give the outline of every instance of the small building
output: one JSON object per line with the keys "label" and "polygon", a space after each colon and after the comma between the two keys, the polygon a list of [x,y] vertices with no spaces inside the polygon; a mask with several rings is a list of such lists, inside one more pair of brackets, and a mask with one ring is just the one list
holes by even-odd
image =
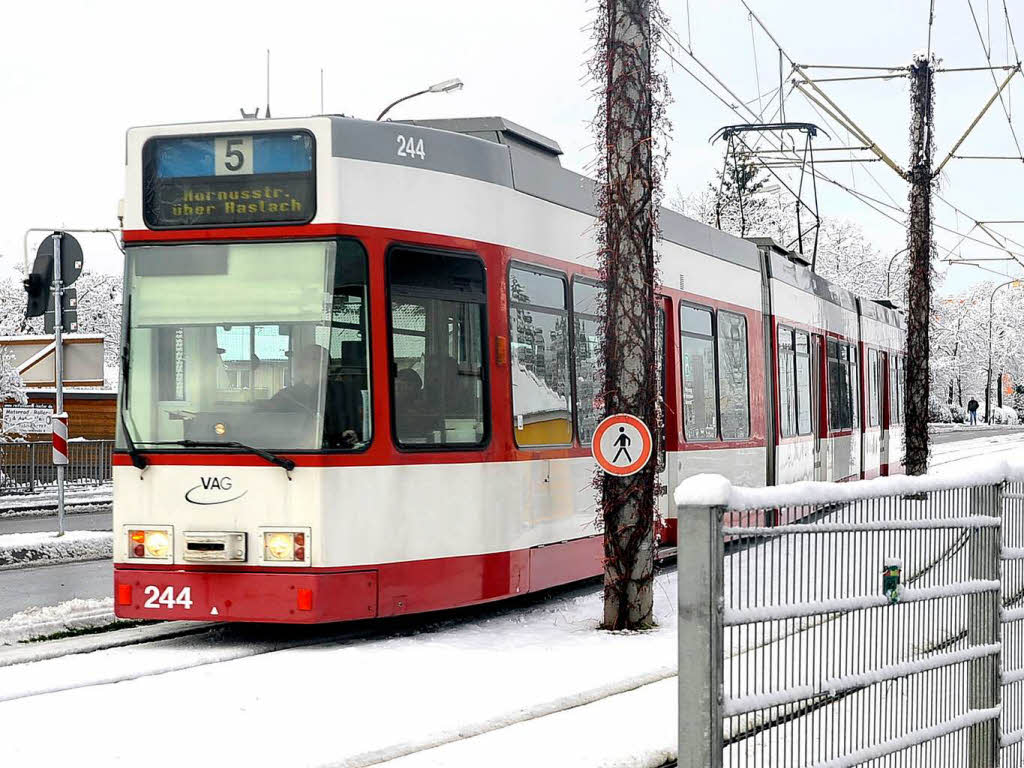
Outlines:
{"label": "small building", "polygon": [[[104,339],[102,335],[82,334],[66,334],[62,337],[64,352],[64,409],[69,415],[69,438],[102,439],[114,439],[116,426],[117,390],[104,388]],[[15,366],[25,385],[29,405],[54,408],[56,396],[55,383],[55,339],[50,335],[0,336],[0,348],[5,348],[13,353]],[[50,440],[49,432],[24,436],[33,440]]]}

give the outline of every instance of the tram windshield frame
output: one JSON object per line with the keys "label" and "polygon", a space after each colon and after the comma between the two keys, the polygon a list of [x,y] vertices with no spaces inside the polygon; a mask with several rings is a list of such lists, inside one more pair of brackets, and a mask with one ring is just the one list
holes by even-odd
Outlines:
{"label": "tram windshield frame", "polygon": [[133,245],[126,250],[125,307],[122,347],[123,358],[118,448],[127,448],[126,427],[133,443],[142,450],[179,451],[188,447],[174,441],[224,442],[226,452],[234,442],[272,451],[363,451],[372,440],[368,267],[366,251],[356,239],[220,242],[203,244]]}

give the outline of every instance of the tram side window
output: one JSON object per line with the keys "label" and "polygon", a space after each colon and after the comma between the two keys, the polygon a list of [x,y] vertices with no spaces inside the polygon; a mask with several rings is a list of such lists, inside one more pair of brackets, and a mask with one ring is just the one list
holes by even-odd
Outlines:
{"label": "tram side window", "polygon": [[856,401],[854,397],[853,383],[856,379],[856,362],[851,362],[851,348],[846,344],[829,339],[827,347],[828,361],[830,427],[831,431],[850,430],[856,423]]}
{"label": "tram side window", "polygon": [[533,446],[566,444],[572,441],[569,365],[569,321],[566,300],[566,283],[564,277],[524,268],[515,267],[509,271],[509,308],[513,417],[513,429],[518,446]]}
{"label": "tram side window", "polygon": [[880,413],[879,404],[879,397],[880,393],[879,382],[879,363],[877,350],[873,349],[869,349],[868,356],[869,360],[868,383],[868,412],[869,426],[878,426]]}
{"label": "tram side window", "polygon": [[329,338],[324,339],[328,352],[323,446],[327,448],[352,448],[368,443],[372,436],[372,413],[369,380],[367,278],[366,254],[362,246],[355,241],[341,240],[338,245],[334,276],[333,297]]}
{"label": "tram side window", "polygon": [[601,287],[574,277],[572,284],[574,333],[573,338],[573,360],[575,383],[575,404],[578,439],[583,446],[589,444],[601,416],[601,410],[599,370],[600,365]]}
{"label": "tram side window", "polygon": [[808,435],[812,431],[810,385],[810,355],[809,338],[806,332],[796,331],[795,336],[797,408],[797,433],[801,435]]}
{"label": "tram side window", "polygon": [[718,436],[717,409],[718,401],[715,370],[715,337],[713,331],[713,316],[711,310],[681,304],[683,395],[684,434],[688,441],[716,440]]}
{"label": "tram side window", "polygon": [[780,411],[780,434],[784,437],[791,437],[796,434],[797,418],[797,397],[796,372],[793,333],[792,329],[780,326],[778,330],[779,397]]}
{"label": "tram side window", "polygon": [[391,364],[394,411],[394,433],[399,444],[406,447],[440,446],[465,448],[480,445],[486,441],[486,369],[483,345],[485,326],[485,278],[483,266],[477,258],[397,249],[390,254],[389,267],[391,298]]}
{"label": "tram side window", "polygon": [[901,420],[900,407],[900,400],[901,390],[899,380],[899,356],[890,353],[889,358],[889,370],[888,374],[889,378],[890,402],[889,401],[890,421],[893,424],[899,424]]}
{"label": "tram side window", "polygon": [[860,426],[859,399],[858,350],[856,346],[847,345],[849,365],[849,372],[847,380],[850,388],[851,418],[851,428],[855,429]]}
{"label": "tram side window", "polygon": [[746,319],[742,315],[720,310],[717,317],[719,368],[719,409],[721,417],[721,435],[724,440],[748,438],[750,425],[749,412],[747,343]]}

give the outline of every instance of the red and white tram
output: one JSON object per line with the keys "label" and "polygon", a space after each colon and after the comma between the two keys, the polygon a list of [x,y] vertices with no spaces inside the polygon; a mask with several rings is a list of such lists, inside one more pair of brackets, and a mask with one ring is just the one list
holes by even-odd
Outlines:
{"label": "red and white tram", "polygon": [[[135,128],[128,132],[124,229],[126,264],[121,401],[114,472],[115,602],[119,617],[299,622],[320,622],[387,616],[473,604],[547,588],[601,572],[589,439],[602,414],[595,409],[599,298],[592,183],[560,167],[557,143],[498,117],[402,123],[320,117]],[[667,211],[663,212],[659,303],[665,416],[661,480],[671,488],[687,475],[714,470],[744,484],[860,477],[899,471],[902,326],[898,313],[832,286],[769,242],[747,242]],[[667,496],[660,501],[665,544],[675,535]]]}

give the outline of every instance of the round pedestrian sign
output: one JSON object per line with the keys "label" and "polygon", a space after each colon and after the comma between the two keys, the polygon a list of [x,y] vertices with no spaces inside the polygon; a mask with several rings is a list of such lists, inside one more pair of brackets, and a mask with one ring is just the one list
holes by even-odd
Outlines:
{"label": "round pedestrian sign", "polygon": [[617,414],[605,418],[598,426],[592,438],[592,452],[599,466],[607,473],[618,476],[626,476],[634,474],[642,469],[651,457],[653,445],[651,434],[646,425],[637,417],[627,414]]}

